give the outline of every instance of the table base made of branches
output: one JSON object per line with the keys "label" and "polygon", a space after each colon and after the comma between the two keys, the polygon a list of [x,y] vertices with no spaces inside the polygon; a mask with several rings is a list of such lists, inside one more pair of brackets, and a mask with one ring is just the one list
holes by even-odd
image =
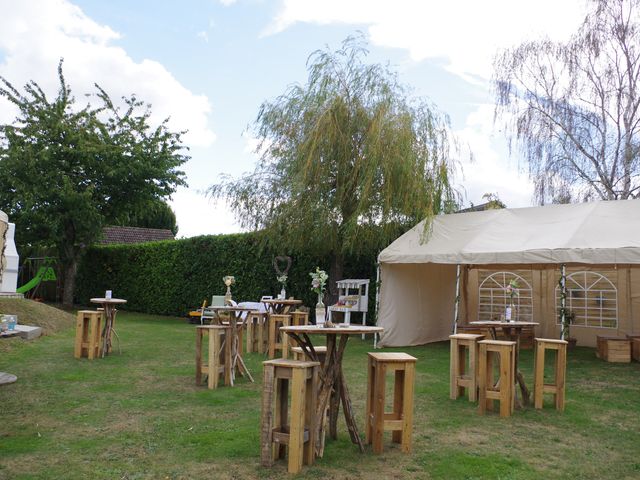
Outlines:
{"label": "table base made of branches", "polygon": [[301,347],[307,357],[315,362],[319,359],[309,335],[326,334],[326,356],[319,375],[320,384],[316,412],[316,456],[322,457],[324,450],[326,416],[328,407],[329,439],[337,439],[337,426],[340,403],[342,405],[346,423],[352,443],[357,444],[360,452],[364,452],[364,446],[357,427],[348,388],[342,369],[342,361],[349,335],[364,334],[370,333],[375,334],[383,332],[383,328],[370,326],[354,326],[326,328],[321,326],[310,325],[300,326],[282,327],[281,329]]}

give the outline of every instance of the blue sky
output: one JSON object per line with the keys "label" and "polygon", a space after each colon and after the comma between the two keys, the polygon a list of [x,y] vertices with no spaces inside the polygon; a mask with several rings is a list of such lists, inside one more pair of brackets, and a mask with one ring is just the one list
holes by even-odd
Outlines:
{"label": "blue sky", "polygon": [[[239,231],[225,204],[212,205],[201,193],[224,173],[236,175],[253,169],[255,140],[245,128],[255,119],[261,103],[284,92],[288,84],[306,82],[306,63],[309,53],[326,46],[337,48],[343,39],[361,30],[370,40],[370,62],[388,62],[398,71],[402,82],[414,88],[416,95],[428,97],[451,116],[453,130],[470,146],[477,160],[473,163],[463,162],[463,173],[456,180],[466,194],[466,202],[480,203],[482,194],[494,191],[511,207],[532,205],[532,187],[525,174],[519,172],[517,158],[509,159],[501,136],[492,123],[493,102],[489,88],[492,55],[498,50],[544,34],[565,40],[584,16],[585,0],[517,0],[463,0],[444,2],[412,0],[235,0],[135,1],[117,0],[0,0],[0,74],[17,86],[34,79],[53,95],[56,87],[55,69],[59,58],[64,56],[66,77],[77,96],[93,91],[92,82],[100,83],[114,98],[133,93],[152,104],[157,121],[170,115],[172,128],[190,130],[184,141],[191,149],[192,160],[185,166],[190,188],[177,191],[172,200],[182,236]],[[0,122],[10,122],[14,114],[7,104],[0,104]]]}

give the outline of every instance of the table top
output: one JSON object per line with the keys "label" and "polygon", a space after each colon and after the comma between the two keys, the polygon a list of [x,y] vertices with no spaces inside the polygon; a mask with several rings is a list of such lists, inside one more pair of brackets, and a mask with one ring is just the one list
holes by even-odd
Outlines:
{"label": "table top", "polygon": [[92,298],[89,300],[93,303],[108,304],[122,304],[127,303],[127,300],[123,299],[113,298],[108,299],[106,298]]}
{"label": "table top", "polygon": [[253,311],[255,309],[247,306],[208,306],[204,308],[209,310],[237,312]]}
{"label": "table top", "polygon": [[17,330],[9,330],[1,332],[0,333],[0,337],[9,337],[17,335],[19,335],[20,332]]}
{"label": "table top", "polygon": [[337,324],[340,325],[346,325],[348,326],[327,327],[315,325],[294,326],[282,327],[279,330],[289,333],[323,334],[343,334],[341,335],[376,333],[380,333],[384,331],[384,327],[372,326]]}
{"label": "table top", "polygon": [[303,303],[302,300],[294,299],[264,299],[266,300],[262,300],[262,303],[269,305],[299,305]]}
{"label": "table top", "polygon": [[537,322],[513,321],[470,321],[469,325],[481,326],[490,327],[520,327],[533,326],[537,326],[540,324]]}

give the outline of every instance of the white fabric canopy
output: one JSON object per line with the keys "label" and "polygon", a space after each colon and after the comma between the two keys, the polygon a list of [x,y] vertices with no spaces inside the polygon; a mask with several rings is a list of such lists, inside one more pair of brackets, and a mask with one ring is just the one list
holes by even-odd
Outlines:
{"label": "white fabric canopy", "polygon": [[421,239],[424,235],[424,222],[420,223],[395,241],[379,254],[379,263],[499,264],[581,263],[590,264],[640,264],[640,200],[621,200],[525,208],[492,210],[438,216],[433,220],[431,233],[427,242],[421,243]]}

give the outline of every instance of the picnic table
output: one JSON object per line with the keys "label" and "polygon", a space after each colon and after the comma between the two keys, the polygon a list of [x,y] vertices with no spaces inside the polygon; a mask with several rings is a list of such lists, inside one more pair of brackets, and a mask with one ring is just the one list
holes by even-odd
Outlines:
{"label": "picnic table", "polygon": [[538,326],[538,322],[514,321],[472,321],[468,324],[475,326],[488,329],[493,339],[497,339],[497,329],[501,329],[505,337],[512,341],[516,341],[515,366],[515,376],[514,383],[518,384],[521,391],[523,404],[526,406],[530,404],[530,393],[527,387],[522,374],[519,370],[518,366],[520,346],[520,339],[523,329]]}
{"label": "picnic table", "polygon": [[112,344],[111,341],[111,337],[112,331],[117,336],[117,331],[116,333],[113,327],[116,314],[116,305],[127,303],[127,300],[115,298],[92,298],[89,300],[93,303],[101,304],[104,310],[105,323],[102,334],[102,355],[103,359],[107,353],[111,351]]}
{"label": "picnic table", "polygon": [[337,440],[337,424],[340,403],[342,403],[344,416],[351,439],[354,444],[358,445],[360,452],[364,452],[364,447],[357,428],[348,389],[342,369],[342,358],[350,335],[373,333],[381,333],[385,330],[381,327],[340,324],[343,326],[328,327],[313,325],[281,327],[281,331],[284,332],[300,346],[308,358],[314,361],[319,361],[310,336],[315,335],[325,335],[327,348],[325,360],[320,372],[320,386],[315,417],[317,429],[316,455],[322,457],[324,449],[325,427],[324,422],[327,406],[329,407],[329,437]]}

